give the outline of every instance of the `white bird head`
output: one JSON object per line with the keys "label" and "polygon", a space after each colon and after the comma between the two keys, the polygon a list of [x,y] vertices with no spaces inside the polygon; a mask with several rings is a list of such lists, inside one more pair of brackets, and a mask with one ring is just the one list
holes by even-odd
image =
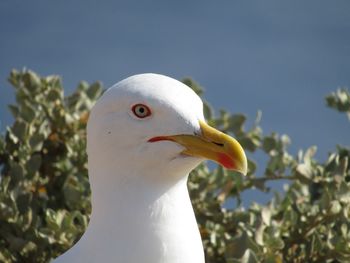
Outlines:
{"label": "white bird head", "polygon": [[[205,123],[203,115],[203,104],[200,98],[189,87],[178,81],[162,75],[154,74],[138,74],[121,81],[106,91],[96,104],[91,113],[88,125],[88,148],[89,162],[93,160],[100,163],[117,164],[119,170],[122,163],[132,165],[135,175],[142,175],[142,171],[156,168],[166,171],[178,171],[176,174],[186,175],[205,158],[210,159],[222,164],[227,168],[237,170],[245,175],[247,168],[247,161],[243,149],[236,140],[210,127]],[[159,180],[169,180],[169,178],[162,178]]]}
{"label": "white bird head", "polygon": [[159,136],[179,134],[191,134],[198,133],[200,129],[198,120],[203,120],[202,103],[198,96],[189,88],[183,84],[171,78],[155,74],[140,74],[128,78],[118,83],[106,91],[94,107],[91,113],[88,125],[88,148],[89,160],[97,158],[110,164],[119,163],[117,167],[125,163],[132,164],[136,174],[144,175],[140,171],[146,171],[153,167],[159,169],[173,170],[171,166],[180,159],[184,163],[176,166],[181,167],[188,166],[189,171],[201,161],[197,158],[181,158],[181,152],[185,149],[178,144],[167,141],[156,143],[150,143],[149,139]]}
{"label": "white bird head", "polygon": [[247,169],[247,160],[242,148],[236,140],[209,126],[204,121],[202,100],[188,87],[180,82],[165,76],[154,74],[139,74],[121,81],[106,91],[93,108],[90,115],[87,130],[87,142],[89,177],[92,191],[92,214],[87,231],[78,243],[76,251],[81,251],[78,262],[98,262],[102,254],[105,262],[127,262],[168,263],[187,262],[200,263],[204,262],[203,248],[186,185],[188,173],[204,159],[211,159],[228,168],[245,174]]}

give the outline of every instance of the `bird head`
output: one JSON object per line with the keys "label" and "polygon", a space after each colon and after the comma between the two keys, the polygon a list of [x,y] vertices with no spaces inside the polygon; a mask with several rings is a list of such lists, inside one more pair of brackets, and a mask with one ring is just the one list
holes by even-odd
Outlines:
{"label": "bird head", "polygon": [[166,76],[155,74],[138,74],[123,80],[106,91],[93,108],[88,123],[88,151],[89,161],[93,160],[101,165],[104,163],[115,164],[117,168],[127,164],[134,170],[134,174],[138,174],[142,171],[156,167],[161,170],[179,171],[183,174],[188,173],[204,159],[210,159],[230,169],[246,174],[247,170],[247,161],[244,151],[239,143],[233,138],[211,127],[205,122],[203,114],[203,103],[191,88],[178,81]]}

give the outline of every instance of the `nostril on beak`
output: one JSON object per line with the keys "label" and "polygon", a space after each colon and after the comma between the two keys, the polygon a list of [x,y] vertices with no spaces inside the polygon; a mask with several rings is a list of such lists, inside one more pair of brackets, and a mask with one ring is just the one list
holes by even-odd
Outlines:
{"label": "nostril on beak", "polygon": [[211,142],[218,146],[223,147],[225,145],[223,143]]}
{"label": "nostril on beak", "polygon": [[[208,142],[210,142],[220,147],[224,147],[224,144],[223,143],[219,143],[214,141],[208,140]],[[201,134],[202,136],[201,131],[194,131],[194,135],[197,136],[201,136]]]}

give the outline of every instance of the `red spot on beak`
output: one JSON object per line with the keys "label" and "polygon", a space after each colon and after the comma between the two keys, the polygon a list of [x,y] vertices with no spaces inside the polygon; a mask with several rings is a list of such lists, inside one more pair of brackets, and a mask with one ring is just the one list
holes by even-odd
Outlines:
{"label": "red spot on beak", "polygon": [[226,154],[222,153],[219,153],[218,156],[219,156],[218,158],[218,162],[226,168],[230,169],[234,169],[235,168],[235,164],[233,160]]}

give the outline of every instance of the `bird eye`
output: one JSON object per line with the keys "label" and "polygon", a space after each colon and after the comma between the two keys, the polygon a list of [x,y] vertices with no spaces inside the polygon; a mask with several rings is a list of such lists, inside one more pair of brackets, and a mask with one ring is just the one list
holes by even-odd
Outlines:
{"label": "bird eye", "polygon": [[151,115],[151,111],[149,107],[143,104],[137,104],[132,107],[132,110],[135,116],[139,118],[145,118]]}

